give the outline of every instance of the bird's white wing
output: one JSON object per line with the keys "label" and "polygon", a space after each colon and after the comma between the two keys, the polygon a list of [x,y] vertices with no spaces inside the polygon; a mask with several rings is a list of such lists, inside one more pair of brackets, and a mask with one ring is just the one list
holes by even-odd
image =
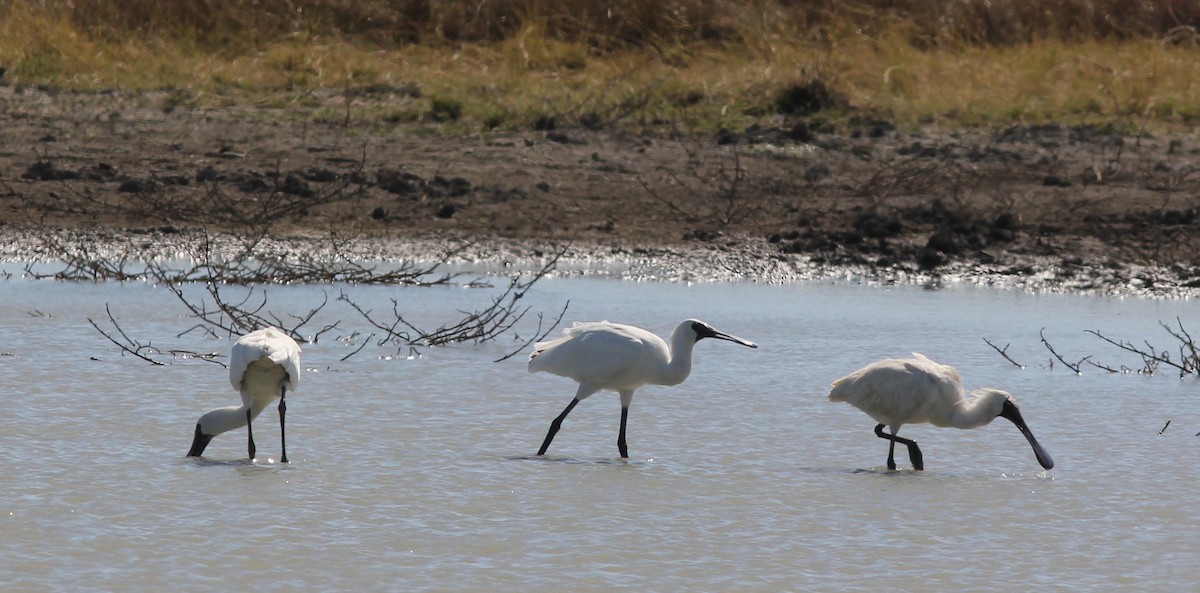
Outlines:
{"label": "bird's white wing", "polygon": [[562,329],[563,337],[535,343],[534,348],[529,357],[529,373],[548,369],[539,368],[548,361],[543,360],[536,365],[532,362],[549,350],[553,350],[561,344],[571,341],[574,337],[590,331],[601,330],[620,325],[604,321],[598,322],[573,322],[571,327]]}
{"label": "bird's white wing", "polygon": [[238,340],[232,350],[229,369],[231,386],[236,390],[240,390],[245,371],[251,363],[262,358],[266,358],[283,367],[288,376],[287,387],[291,392],[297,388],[300,372],[300,347],[292,338],[275,328],[270,327],[249,333]]}
{"label": "bird's white wing", "polygon": [[637,327],[605,322],[576,323],[565,332],[566,337],[537,345],[529,363],[529,372],[544,371],[582,381],[607,384],[615,377],[631,368],[645,352],[649,340],[662,341],[656,336]]}
{"label": "bird's white wing", "polygon": [[922,376],[924,381],[922,387],[928,391],[937,393],[937,399],[941,399],[941,406],[948,408],[958,404],[963,397],[965,391],[963,381],[957,369],[952,366],[936,362],[919,353],[913,353],[913,358],[904,361],[909,373],[915,376]]}
{"label": "bird's white wing", "polygon": [[828,398],[833,401],[844,401],[856,407],[881,423],[890,424],[897,422],[913,423],[922,422],[929,413],[925,409],[930,402],[929,395],[932,391],[940,394],[945,391],[945,373],[947,368],[956,378],[957,372],[951,367],[946,367],[919,355],[910,359],[885,359],[870,364],[834,382]]}
{"label": "bird's white wing", "polygon": [[272,361],[283,366],[288,375],[288,391],[294,391],[297,389],[301,372],[300,365],[300,358],[301,350],[298,344],[288,336],[281,334],[282,339],[280,342],[279,347],[271,352],[270,357]]}

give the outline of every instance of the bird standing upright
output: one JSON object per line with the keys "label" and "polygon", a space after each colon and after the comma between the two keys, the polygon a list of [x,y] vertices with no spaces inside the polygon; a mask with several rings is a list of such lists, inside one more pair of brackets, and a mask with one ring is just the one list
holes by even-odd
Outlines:
{"label": "bird standing upright", "polygon": [[622,408],[618,446],[621,458],[627,458],[626,423],[634,391],[645,384],[676,385],[685,380],[690,373],[693,347],[702,338],[713,338],[725,340],[756,349],[755,343],[718,331],[706,323],[695,319],[689,319],[678,325],[670,337],[670,345],[655,334],[637,327],[605,321],[577,323],[564,331],[564,337],[536,344],[529,358],[528,369],[530,373],[545,371],[578,381],[579,386],[573,399],[552,423],[537,455],[544,455],[565,418],[578,403],[600,390],[607,389],[619,393]]}
{"label": "bird standing upright", "polygon": [[[912,358],[877,361],[833,382],[829,397],[830,401],[846,401],[876,419],[875,435],[889,441],[888,469],[895,470],[894,449],[896,442],[907,445],[914,470],[924,470],[923,457],[916,441],[895,436],[902,424],[929,423],[939,427],[976,428],[988,424],[997,417],[1003,417],[1014,423],[1031,445],[1039,463],[1046,469],[1054,467],[1054,461],[1035,438],[1025,423],[1013,397],[1005,391],[987,388],[972,391],[969,400],[965,394],[962,379],[955,368],[938,363],[918,353],[913,353]],[[891,435],[882,431],[885,426],[890,426]]]}
{"label": "bird standing upright", "polygon": [[252,433],[251,421],[276,398],[280,399],[278,407],[281,431],[281,462],[287,463],[285,430],[286,394],[289,389],[295,391],[299,379],[301,350],[293,339],[276,328],[270,327],[246,334],[233,345],[229,367],[230,381],[234,389],[241,393],[242,406],[231,406],[215,409],[201,416],[196,425],[193,443],[187,457],[199,457],[215,435],[246,425],[248,437],[248,457],[253,462],[256,451]]}

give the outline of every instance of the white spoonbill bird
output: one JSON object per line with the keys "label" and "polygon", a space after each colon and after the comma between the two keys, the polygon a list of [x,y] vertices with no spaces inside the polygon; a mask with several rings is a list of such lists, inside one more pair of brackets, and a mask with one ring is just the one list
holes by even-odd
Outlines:
{"label": "white spoonbill bird", "polygon": [[689,318],[676,327],[670,338],[670,345],[655,334],[638,327],[605,321],[577,323],[564,331],[564,337],[536,344],[529,358],[529,373],[544,371],[573,379],[579,383],[575,397],[552,423],[537,455],[544,455],[565,418],[579,402],[604,388],[619,393],[622,407],[618,445],[621,458],[628,458],[625,434],[628,411],[635,390],[646,384],[675,385],[684,381],[690,373],[694,344],[705,337],[731,341],[752,348],[757,348],[757,344],[719,331],[704,322]]}
{"label": "white spoonbill bird", "polygon": [[242,405],[219,408],[203,414],[196,425],[193,444],[187,455],[191,457],[199,457],[213,438],[217,435],[243,426],[247,427],[249,460],[254,461],[256,450],[250,422],[275,399],[280,398],[278,408],[281,431],[281,461],[287,464],[285,432],[286,391],[296,389],[299,379],[301,350],[293,339],[276,328],[268,327],[246,334],[233,345],[229,368],[231,385],[241,393]]}
{"label": "white spoonbill bird", "polygon": [[[894,447],[897,442],[906,445],[915,470],[923,470],[923,458],[916,441],[895,436],[902,424],[930,423],[936,426],[969,429],[986,425],[997,417],[1003,417],[1013,422],[1029,442],[1039,463],[1047,470],[1054,466],[1053,460],[1037,441],[1025,423],[1013,397],[1005,391],[989,388],[972,391],[969,400],[965,395],[962,379],[955,368],[938,363],[918,353],[913,353],[912,358],[879,360],[833,382],[829,397],[830,401],[845,401],[865,412],[879,423],[875,428],[876,436],[889,440],[888,469],[895,470]],[[882,431],[885,426],[890,426],[891,435]]]}

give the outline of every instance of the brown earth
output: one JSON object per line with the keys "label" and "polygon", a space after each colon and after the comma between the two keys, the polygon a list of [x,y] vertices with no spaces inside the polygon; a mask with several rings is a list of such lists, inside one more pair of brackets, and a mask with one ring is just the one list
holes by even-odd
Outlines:
{"label": "brown earth", "polygon": [[[706,135],[664,132],[668,125],[654,121],[653,131],[564,129],[547,119],[537,129],[467,135],[437,134],[435,122],[405,124],[322,121],[312,116],[342,107],[341,96],[327,96],[329,108],[170,109],[166,93],[75,94],[9,86],[0,88],[0,230],[54,232],[64,228],[170,233],[197,227],[220,231],[316,236],[334,230],[370,240],[463,237],[508,241],[571,240],[580,249],[652,252],[656,249],[745,250],[766,258],[924,274],[972,266],[999,275],[1033,275],[1050,266],[1062,278],[1105,276],[1103,282],[1159,284],[1187,292],[1200,284],[1200,143],[1195,135],[1122,134],[1095,127],[1035,126],[987,132],[900,132],[887,121],[862,120],[841,131],[809,128],[803,119],[781,116],[768,127]],[[387,103],[388,88],[357,95],[355,108]]]}

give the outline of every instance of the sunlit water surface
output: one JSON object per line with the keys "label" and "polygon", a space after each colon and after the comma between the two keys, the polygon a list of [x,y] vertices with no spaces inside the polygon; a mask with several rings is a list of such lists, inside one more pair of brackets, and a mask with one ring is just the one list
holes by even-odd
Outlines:
{"label": "sunlit water surface", "polygon": [[[950,287],[942,290],[821,283],[788,285],[636,283],[594,279],[543,279],[525,301],[534,308],[516,333],[492,343],[410,351],[370,346],[342,362],[357,346],[334,339],[367,328],[352,310],[332,303],[317,319],[343,325],[304,348],[304,374],[288,405],[288,465],[278,464],[278,423],[272,407],[255,424],[259,461],[247,463],[244,430],[216,437],[202,461],[184,458],[199,414],[238,401],[221,366],[192,359],[157,367],[122,354],[86,321],[107,326],[106,304],[132,338],[163,348],[227,352],[231,342],[181,332],[195,324],[166,290],[143,284],[73,284],[11,280],[0,286],[0,382],[5,402],[0,424],[0,591],[877,591],[1186,591],[1200,581],[1197,452],[1200,446],[1200,384],[1174,375],[1112,375],[1091,367],[1078,376],[1049,361],[1039,330],[1067,357],[1140,368],[1140,361],[1083,332],[1094,328],[1114,337],[1174,348],[1158,321],[1197,321],[1194,303],[1031,294]],[[683,318],[697,317],[762,345],[757,351],[714,340],[698,343],[693,373],[681,386],[640,389],[630,410],[628,462],[617,459],[618,400],[604,391],[575,409],[544,460],[533,456],[550,422],[573,396],[575,384],[558,376],[526,373],[524,354],[495,363],[533,332],[533,313],[554,314],[570,301],[566,320],[607,319],[635,323],[665,335]],[[848,405],[825,401],[830,381],[872,360],[915,351],[958,365],[969,387],[989,385],[1009,389],[1058,467],[1042,472],[1021,435],[1005,420],[971,432],[910,425],[901,433],[922,443],[927,471],[912,473],[900,448],[901,472],[885,471],[886,443],[872,435],[873,420]],[[269,310],[300,314],[342,290],[379,311],[390,311],[392,297],[415,322],[434,326],[485,304],[496,290],[293,286],[268,288]],[[1028,368],[1016,369],[983,342],[987,337]]]}

